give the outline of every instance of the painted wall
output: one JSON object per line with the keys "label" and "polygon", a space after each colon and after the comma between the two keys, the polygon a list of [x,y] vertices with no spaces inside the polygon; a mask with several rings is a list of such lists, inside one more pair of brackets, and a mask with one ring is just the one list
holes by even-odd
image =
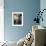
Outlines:
{"label": "painted wall", "polygon": [[[46,11],[44,11],[42,16],[43,18],[43,23],[41,20],[40,25],[45,26],[46,26]],[[44,9],[46,9],[46,0],[41,0],[40,3],[40,7],[41,11]]]}
{"label": "painted wall", "polygon": [[[4,12],[4,34],[5,38],[4,36],[5,40],[10,41],[17,41],[21,38],[25,36],[27,33],[31,31],[32,25],[34,24],[33,21],[34,17],[38,16],[35,14],[35,13],[39,11],[40,7],[40,0],[4,0],[4,5],[5,5],[4,9],[5,7]],[[21,12],[19,11],[23,12],[24,16],[23,14],[24,18],[23,16],[24,22],[24,23],[23,27],[16,27],[14,26],[13,28],[12,23],[12,12],[15,12],[13,11],[18,12],[18,11]]]}
{"label": "painted wall", "polygon": [[0,0],[0,42],[4,41],[4,2],[3,1],[5,0]]}

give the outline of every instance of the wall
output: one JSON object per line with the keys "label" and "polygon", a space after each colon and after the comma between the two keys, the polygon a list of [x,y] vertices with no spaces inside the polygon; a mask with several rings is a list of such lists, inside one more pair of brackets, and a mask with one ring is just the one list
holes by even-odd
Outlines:
{"label": "wall", "polygon": [[[44,11],[42,16],[43,18],[43,23],[41,20],[40,25],[41,25],[46,27],[46,19],[45,21],[46,17],[46,11]],[[40,3],[40,7],[41,11],[44,9],[46,9],[46,0],[41,0]]]}
{"label": "wall", "polygon": [[[4,36],[5,40],[10,41],[17,41],[21,38],[25,36],[29,31],[31,31],[32,26],[34,17],[36,17],[36,14],[34,14],[40,10],[40,0],[4,0],[4,6],[5,4],[4,11]],[[24,21],[24,23],[23,27],[18,27],[12,26],[12,12],[15,12],[13,11],[18,12],[19,11],[20,13],[20,11],[24,13],[24,16],[23,14],[24,17],[23,16]]]}
{"label": "wall", "polygon": [[0,3],[0,42],[4,41],[4,2],[3,1],[5,0],[1,0]]}

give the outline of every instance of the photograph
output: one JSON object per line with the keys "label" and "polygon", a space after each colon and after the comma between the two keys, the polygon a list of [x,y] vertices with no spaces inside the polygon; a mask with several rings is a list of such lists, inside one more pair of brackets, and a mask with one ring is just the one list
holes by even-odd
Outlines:
{"label": "photograph", "polygon": [[12,25],[15,26],[23,26],[23,12],[12,12]]}

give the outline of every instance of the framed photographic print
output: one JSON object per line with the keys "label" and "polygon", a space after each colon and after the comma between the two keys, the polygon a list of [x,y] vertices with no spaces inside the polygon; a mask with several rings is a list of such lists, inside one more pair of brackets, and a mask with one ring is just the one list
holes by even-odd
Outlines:
{"label": "framed photographic print", "polygon": [[12,12],[12,26],[23,26],[23,12]]}

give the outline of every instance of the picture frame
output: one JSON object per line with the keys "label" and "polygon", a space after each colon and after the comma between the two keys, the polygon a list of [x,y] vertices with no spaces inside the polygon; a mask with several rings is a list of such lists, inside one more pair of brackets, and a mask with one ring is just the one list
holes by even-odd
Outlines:
{"label": "picture frame", "polygon": [[12,26],[23,26],[23,12],[12,12]]}

